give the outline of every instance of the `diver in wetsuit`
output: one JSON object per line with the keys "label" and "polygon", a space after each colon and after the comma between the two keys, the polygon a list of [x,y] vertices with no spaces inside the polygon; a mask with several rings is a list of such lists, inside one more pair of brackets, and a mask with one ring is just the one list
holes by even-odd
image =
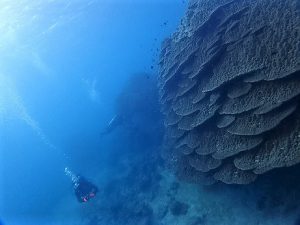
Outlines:
{"label": "diver in wetsuit", "polygon": [[83,177],[75,174],[67,168],[65,168],[65,171],[66,175],[70,176],[73,183],[73,185],[74,191],[78,201],[81,202],[86,202],[90,200],[91,198],[95,197],[98,191],[98,189],[95,185],[88,181]]}
{"label": "diver in wetsuit", "polygon": [[124,117],[121,115],[115,115],[110,121],[108,125],[106,127],[101,133],[101,136],[104,136],[110,134],[112,132],[118,127],[122,125],[124,121]]}

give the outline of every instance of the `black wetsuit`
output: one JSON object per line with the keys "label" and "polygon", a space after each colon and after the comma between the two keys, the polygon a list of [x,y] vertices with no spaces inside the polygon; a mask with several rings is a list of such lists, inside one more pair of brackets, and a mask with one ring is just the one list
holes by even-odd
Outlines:
{"label": "black wetsuit", "polygon": [[86,178],[80,177],[79,177],[78,181],[74,184],[74,188],[75,194],[79,202],[86,202],[91,198],[95,197],[96,193],[98,192],[98,188],[93,184],[85,179]]}

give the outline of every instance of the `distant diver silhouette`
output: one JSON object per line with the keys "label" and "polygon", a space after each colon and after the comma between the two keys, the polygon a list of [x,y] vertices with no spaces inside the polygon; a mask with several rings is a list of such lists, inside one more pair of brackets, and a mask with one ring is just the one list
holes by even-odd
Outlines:
{"label": "distant diver silhouette", "polygon": [[70,176],[71,179],[73,183],[73,188],[78,201],[82,203],[89,201],[90,199],[95,197],[98,191],[98,190],[97,186],[96,186],[87,180],[83,177],[74,173],[67,167],[65,169],[65,174],[69,176]]}
{"label": "distant diver silhouette", "polygon": [[103,136],[107,135],[109,134],[115,130],[115,129],[123,124],[124,120],[123,116],[118,114],[114,116],[110,121],[104,130],[100,133],[102,137]]}

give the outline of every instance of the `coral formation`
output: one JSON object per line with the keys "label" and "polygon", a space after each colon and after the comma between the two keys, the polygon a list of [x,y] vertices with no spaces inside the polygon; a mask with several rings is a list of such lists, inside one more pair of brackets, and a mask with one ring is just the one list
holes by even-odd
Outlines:
{"label": "coral formation", "polygon": [[186,203],[178,202],[180,201],[175,201],[171,203],[170,208],[171,211],[174,216],[185,215],[187,212],[189,207]]}
{"label": "coral formation", "polygon": [[[156,79],[152,76],[145,74],[136,74],[129,78],[128,82],[121,91],[117,101],[115,114],[124,116],[123,125],[113,133],[109,133],[112,143],[103,160],[101,165],[95,166],[101,171],[98,179],[101,184],[101,192],[92,204],[87,205],[87,207],[82,210],[89,209],[87,213],[84,217],[91,225],[105,224],[116,225],[130,225],[134,224],[149,225],[156,225],[158,222],[153,207],[150,203],[157,193],[159,189],[159,185],[161,178],[160,169],[163,165],[159,151],[163,129],[163,122],[161,113],[159,111],[158,92],[156,84]],[[170,118],[168,122],[165,121],[169,134],[178,137],[180,132],[170,124],[176,123],[176,117],[175,113],[169,112]]]}
{"label": "coral formation", "polygon": [[[143,140],[145,145],[153,145],[161,142],[163,133],[163,123],[161,113],[159,110],[158,91],[156,83],[156,77],[153,75],[145,73],[138,73],[131,75],[118,96],[115,104],[115,114],[122,117],[122,124],[121,128],[126,130],[126,133],[133,143]],[[167,111],[169,120],[164,122],[167,126],[178,123],[180,117],[170,110]]]}
{"label": "coral formation", "polygon": [[164,137],[163,154],[171,169],[181,178],[187,181],[206,184],[212,184],[218,181],[229,184],[249,184],[262,174],[275,168],[292,166],[300,162],[299,134],[300,130],[299,122],[300,76],[300,12],[297,6],[297,0],[260,0],[256,1],[252,0],[237,1],[227,0],[194,0],[189,2],[189,7],[178,30],[163,43],[160,59],[159,94],[162,111],[165,117],[166,132]]}

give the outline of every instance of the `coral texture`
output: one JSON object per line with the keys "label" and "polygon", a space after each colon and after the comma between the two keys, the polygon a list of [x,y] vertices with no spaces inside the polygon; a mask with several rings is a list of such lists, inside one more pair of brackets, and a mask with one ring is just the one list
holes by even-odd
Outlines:
{"label": "coral texture", "polygon": [[165,117],[165,126],[166,130],[162,150],[170,168],[181,178],[191,182],[206,184],[212,184],[219,181],[229,184],[249,184],[262,174],[275,168],[292,166],[300,162],[300,111],[299,107],[300,89],[300,9],[298,0],[192,0],[178,30],[169,38],[164,41],[161,52],[160,61],[159,92],[162,111]]}

